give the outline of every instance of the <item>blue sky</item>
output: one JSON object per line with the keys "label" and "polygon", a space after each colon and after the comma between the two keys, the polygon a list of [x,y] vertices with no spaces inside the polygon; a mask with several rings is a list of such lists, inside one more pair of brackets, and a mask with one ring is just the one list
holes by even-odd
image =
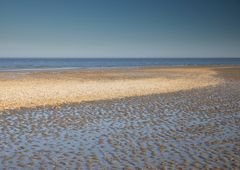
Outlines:
{"label": "blue sky", "polygon": [[0,57],[240,57],[240,0],[0,0]]}

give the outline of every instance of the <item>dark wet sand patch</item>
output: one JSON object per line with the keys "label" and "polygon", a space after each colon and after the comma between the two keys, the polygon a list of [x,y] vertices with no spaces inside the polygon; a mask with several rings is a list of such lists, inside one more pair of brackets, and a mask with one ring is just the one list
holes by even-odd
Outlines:
{"label": "dark wet sand patch", "polygon": [[226,67],[215,68],[214,71],[215,69],[218,73],[218,76],[222,77],[226,79],[232,79],[239,80],[240,78],[240,66],[224,66]]}

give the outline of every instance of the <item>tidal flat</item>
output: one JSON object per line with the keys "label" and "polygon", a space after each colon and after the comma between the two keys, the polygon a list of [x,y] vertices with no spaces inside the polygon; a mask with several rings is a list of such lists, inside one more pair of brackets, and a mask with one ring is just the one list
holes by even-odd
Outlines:
{"label": "tidal flat", "polygon": [[31,107],[51,105],[60,105],[66,103],[79,103],[85,101],[93,101],[107,99],[113,99],[134,96],[139,96],[163,93],[175,92],[180,90],[184,90],[216,85],[220,83],[223,79],[216,77],[217,73],[213,68],[203,67],[147,67],[141,68],[126,68],[104,69],[82,69],[58,70],[54,71],[49,70],[45,71],[38,70],[26,71],[16,71],[0,72],[0,110],[13,109],[17,109],[23,107]]}
{"label": "tidal flat", "polygon": [[[205,86],[163,93],[92,101],[86,101],[56,105],[38,106],[29,108],[9,109],[2,110],[0,116],[0,169],[240,169],[240,67],[225,67],[223,68],[210,68],[215,70],[214,78],[222,81]],[[177,75],[174,71],[172,76]]]}

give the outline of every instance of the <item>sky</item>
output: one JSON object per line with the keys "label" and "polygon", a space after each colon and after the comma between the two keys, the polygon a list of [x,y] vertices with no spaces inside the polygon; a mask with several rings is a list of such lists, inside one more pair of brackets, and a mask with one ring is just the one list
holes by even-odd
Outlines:
{"label": "sky", "polygon": [[91,57],[161,57],[165,58],[174,57],[240,57],[240,0],[0,0],[0,57],[82,57],[86,58]]}

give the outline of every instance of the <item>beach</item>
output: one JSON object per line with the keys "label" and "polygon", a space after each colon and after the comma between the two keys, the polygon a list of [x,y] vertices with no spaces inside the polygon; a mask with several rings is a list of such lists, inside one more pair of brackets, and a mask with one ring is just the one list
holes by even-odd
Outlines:
{"label": "beach", "polygon": [[214,76],[218,73],[212,68],[202,67],[156,68],[158,67],[149,68],[135,68],[101,69],[70,70],[44,71],[26,71],[0,72],[0,110],[9,109],[15,109],[23,107],[31,107],[51,105],[60,105],[66,103],[72,103],[86,101],[91,101],[107,99],[113,99],[134,96],[140,96],[153,94],[174,92],[182,90],[187,90],[209,86],[213,86],[218,84],[222,81],[221,78]]}
{"label": "beach", "polygon": [[0,170],[199,170],[240,170],[240,0],[230,1],[189,0],[185,1],[174,0],[170,1],[140,1],[118,0],[65,1],[0,0],[0,157]]}
{"label": "beach", "polygon": [[94,69],[51,71],[34,71],[0,72],[0,169],[131,169],[240,169],[240,161],[240,66],[212,66],[198,67],[188,66],[186,67],[155,67],[133,68]]}

